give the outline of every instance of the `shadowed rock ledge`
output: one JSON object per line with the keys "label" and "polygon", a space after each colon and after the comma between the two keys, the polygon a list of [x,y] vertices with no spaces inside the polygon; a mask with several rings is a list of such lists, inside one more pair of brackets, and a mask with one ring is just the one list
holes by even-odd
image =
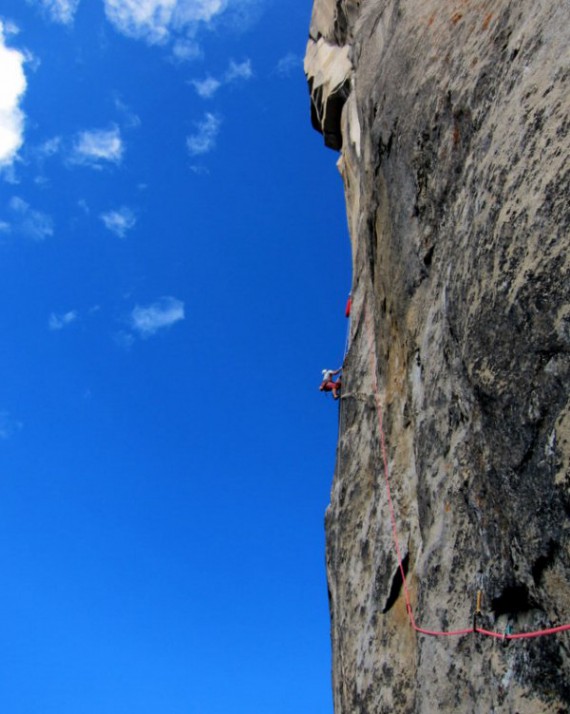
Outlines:
{"label": "shadowed rock ledge", "polygon": [[338,164],[344,182],[353,260],[353,303],[350,348],[346,359],[336,469],[326,521],[335,714],[464,712],[559,713],[570,711],[570,632],[509,642],[473,634],[461,637],[430,637],[414,632],[409,623],[393,538],[382,464],[374,386],[378,382],[395,514],[414,616],[419,626],[440,631],[471,627],[478,591],[482,594],[479,626],[499,632],[520,633],[570,623],[570,310],[569,249],[570,3],[547,0],[315,0],[305,63],[311,97],[311,119],[328,146],[341,151]]}

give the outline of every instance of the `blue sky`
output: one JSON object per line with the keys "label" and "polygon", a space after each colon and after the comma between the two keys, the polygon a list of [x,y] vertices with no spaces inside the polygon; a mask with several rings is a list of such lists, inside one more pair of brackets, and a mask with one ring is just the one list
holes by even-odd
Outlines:
{"label": "blue sky", "polygon": [[15,714],[286,714],[331,713],[329,636],[323,524],[333,470],[337,423],[336,404],[317,390],[321,369],[340,365],[346,328],[343,311],[350,280],[350,259],[341,183],[335,156],[310,127],[308,94],[301,68],[312,4],[275,0],[3,0],[0,19],[0,253],[3,275],[0,285],[0,545],[0,711]]}

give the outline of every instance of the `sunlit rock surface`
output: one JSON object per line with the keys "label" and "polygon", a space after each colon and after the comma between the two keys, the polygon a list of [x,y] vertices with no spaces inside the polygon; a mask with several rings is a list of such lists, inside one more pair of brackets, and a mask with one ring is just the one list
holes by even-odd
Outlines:
{"label": "sunlit rock surface", "polygon": [[515,634],[570,623],[570,290],[569,251],[570,3],[566,0],[315,0],[305,67],[310,87],[313,125],[323,133],[326,145],[340,150],[339,167],[344,181],[354,269],[351,344],[346,363],[336,470],[326,519],[335,714],[375,714],[393,712],[561,713],[570,711],[570,633],[506,642],[479,635],[431,637],[414,632],[409,623],[394,544],[384,478],[374,384],[378,383],[399,541],[416,623],[424,628],[447,631],[472,627],[478,590],[481,594],[480,628]]}

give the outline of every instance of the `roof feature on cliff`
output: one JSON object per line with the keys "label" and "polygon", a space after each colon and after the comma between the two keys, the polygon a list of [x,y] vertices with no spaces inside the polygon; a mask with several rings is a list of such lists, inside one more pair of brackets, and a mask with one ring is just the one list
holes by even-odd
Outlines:
{"label": "roof feature on cliff", "polygon": [[352,71],[352,65],[349,56],[349,46],[340,47],[329,43],[321,37],[317,40],[310,39],[308,43],[304,63],[304,69],[308,80],[311,98],[311,121],[314,128],[323,134],[326,146],[339,151],[342,147],[341,116],[343,107],[350,93],[351,87],[350,78]]}

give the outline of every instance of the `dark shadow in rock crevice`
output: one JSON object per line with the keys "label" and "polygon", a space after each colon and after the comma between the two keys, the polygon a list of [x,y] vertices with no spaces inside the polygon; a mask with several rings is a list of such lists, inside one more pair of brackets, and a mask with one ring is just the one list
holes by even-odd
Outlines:
{"label": "dark shadow in rock crevice", "polygon": [[405,576],[407,575],[409,563],[409,554],[406,554],[402,561],[402,568],[398,566],[392,580],[390,592],[388,598],[382,611],[382,614],[386,614],[393,606],[397,600],[400,594],[403,585],[402,570]]}
{"label": "dark shadow in rock crevice", "polygon": [[514,616],[518,614],[527,612],[535,607],[535,603],[532,602],[529,593],[528,587],[523,584],[506,585],[496,598],[493,598],[491,606],[496,618],[502,615]]}

